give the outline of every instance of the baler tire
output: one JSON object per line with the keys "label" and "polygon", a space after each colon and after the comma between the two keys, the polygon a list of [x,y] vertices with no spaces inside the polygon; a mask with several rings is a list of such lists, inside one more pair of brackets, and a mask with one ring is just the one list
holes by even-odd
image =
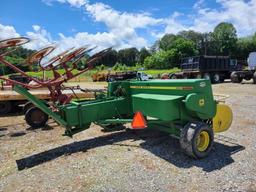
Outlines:
{"label": "baler tire", "polygon": [[13,106],[11,102],[12,101],[0,101],[0,115],[5,115],[9,113],[10,112],[11,112]]}
{"label": "baler tire", "polygon": [[46,114],[38,108],[36,107],[32,107],[28,109],[25,115],[25,120],[30,127],[31,125],[31,128],[37,128],[44,127],[49,118],[47,114]]}
{"label": "baler tire", "polygon": [[[209,127],[206,123],[202,122],[189,122],[189,123],[185,125],[183,129],[181,131],[180,140],[180,144],[183,151],[189,156],[194,158],[199,159],[206,157],[210,152],[212,148],[214,139],[214,136],[213,129]],[[202,145],[201,142],[201,138],[202,140]],[[204,136],[203,137],[203,138],[200,137]]]}

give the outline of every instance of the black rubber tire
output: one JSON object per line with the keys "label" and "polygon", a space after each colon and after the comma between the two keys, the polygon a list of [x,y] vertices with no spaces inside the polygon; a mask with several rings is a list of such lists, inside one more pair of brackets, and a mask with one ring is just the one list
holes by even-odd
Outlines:
{"label": "black rubber tire", "polygon": [[226,78],[222,77],[220,79],[220,83],[224,83],[225,79]]}
{"label": "black rubber tire", "polygon": [[253,83],[256,84],[256,72],[254,72],[253,77]]}
{"label": "black rubber tire", "polygon": [[253,78],[246,76],[243,78],[247,81],[249,81]]}
{"label": "black rubber tire", "polygon": [[237,73],[238,72],[232,72],[230,76],[231,82],[234,83],[241,83],[243,79],[243,78],[240,77]]}
{"label": "black rubber tire", "polygon": [[13,106],[11,101],[0,101],[0,115],[5,115],[11,112],[13,107]]}
{"label": "black rubber tire", "polygon": [[221,79],[220,75],[217,73],[215,73],[212,77],[212,83],[216,84],[219,83],[220,83],[220,79]]}
{"label": "black rubber tire", "polygon": [[202,74],[200,73],[196,75],[196,79],[202,79]]}
{"label": "black rubber tire", "polygon": [[23,107],[23,114],[27,114],[26,113],[30,108],[35,107],[33,103],[29,102],[25,103],[25,105]]}
{"label": "black rubber tire", "polygon": [[209,73],[205,73],[203,76],[203,79],[211,80],[211,75]]}
{"label": "black rubber tire", "polygon": [[[210,152],[212,148],[214,140],[214,134],[212,128],[209,127],[206,123],[202,122],[189,122],[189,123],[185,125],[181,132],[180,139],[180,145],[182,149],[188,156],[198,159],[206,157]],[[206,150],[204,151],[199,151],[197,148],[196,144],[197,138],[202,131],[206,131],[208,133],[209,137],[209,145],[208,145]]]}
{"label": "black rubber tire", "polygon": [[48,121],[48,117],[49,118],[47,114],[46,114],[38,108],[36,107],[31,107],[33,108],[29,108],[25,115],[25,119],[28,125],[29,125],[33,128],[38,128],[43,127],[45,126],[47,121]]}

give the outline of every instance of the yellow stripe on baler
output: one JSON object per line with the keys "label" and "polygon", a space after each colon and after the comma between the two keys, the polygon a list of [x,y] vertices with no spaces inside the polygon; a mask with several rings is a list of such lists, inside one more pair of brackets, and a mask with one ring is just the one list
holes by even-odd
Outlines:
{"label": "yellow stripe on baler", "polygon": [[165,86],[166,87],[160,86],[130,86],[131,89],[152,89],[167,90],[193,90],[193,86],[178,87],[174,87],[172,86],[173,87],[167,86],[169,87]]}

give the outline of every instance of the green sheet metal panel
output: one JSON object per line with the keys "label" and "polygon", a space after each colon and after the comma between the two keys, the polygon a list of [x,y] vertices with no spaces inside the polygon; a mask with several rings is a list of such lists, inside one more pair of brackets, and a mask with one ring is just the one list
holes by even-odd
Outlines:
{"label": "green sheet metal panel", "polygon": [[67,104],[69,105],[66,105],[63,109],[61,114],[63,119],[67,122],[69,127],[76,126],[79,124],[79,115],[78,108],[77,106],[72,104]]}
{"label": "green sheet metal panel", "polygon": [[209,80],[197,79],[187,79],[185,80],[161,80],[141,81],[134,81],[130,82],[131,95],[132,94],[145,93],[154,94],[158,94],[177,95],[187,95],[191,93],[199,93],[212,94],[212,92],[211,85]]}
{"label": "green sheet metal panel", "polygon": [[160,119],[166,121],[171,121],[176,119],[180,119],[180,108],[179,106],[181,102],[184,97],[182,96],[169,95],[151,94],[136,94],[132,96],[132,100],[133,110],[134,112],[139,111],[143,113],[143,115],[152,117]]}
{"label": "green sheet metal panel", "polygon": [[109,99],[98,101],[84,102],[76,103],[74,102],[64,107],[63,111],[66,111],[63,115],[69,126],[77,126],[82,127],[87,124],[92,122],[96,122],[100,120],[108,119],[116,117],[117,119],[120,115],[125,114],[130,114],[132,110],[131,111],[131,106],[127,99],[125,98],[117,98],[113,99]]}
{"label": "green sheet metal panel", "polygon": [[[189,99],[188,100],[184,99],[184,102],[180,104],[178,108],[181,112],[182,119],[188,119],[192,117],[196,118],[205,119],[213,118],[216,113],[216,103],[214,100],[212,92],[211,84],[209,80],[199,79],[188,79],[184,80],[162,80],[140,81],[136,81],[130,82],[130,91],[132,95],[141,94],[154,94],[174,96],[182,96],[186,97],[191,94],[195,94],[199,96],[193,98],[193,100]],[[153,109],[157,106],[152,106]],[[203,106],[202,104],[203,101]]]}
{"label": "green sheet metal panel", "polygon": [[215,116],[216,110],[216,102],[211,100],[204,95],[206,94],[193,93],[191,94],[189,94],[184,101],[185,105],[188,110],[196,112],[197,116],[202,119],[208,119]]}

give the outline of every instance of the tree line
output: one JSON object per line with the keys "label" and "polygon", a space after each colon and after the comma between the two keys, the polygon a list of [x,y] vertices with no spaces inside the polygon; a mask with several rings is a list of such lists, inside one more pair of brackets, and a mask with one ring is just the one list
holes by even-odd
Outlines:
{"label": "tree line", "polygon": [[[256,51],[256,33],[246,37],[238,37],[236,28],[230,23],[222,22],[217,25],[212,32],[202,33],[191,30],[185,31],[181,31],[177,34],[166,34],[158,40],[149,48],[142,48],[139,50],[135,47],[118,50],[113,49],[98,61],[97,65],[105,66],[109,68],[120,66],[125,66],[132,67],[137,66],[149,69],[168,69],[179,66],[181,58],[199,55],[216,55],[229,56],[235,59],[242,60],[246,60],[250,52]],[[22,65],[27,57],[33,53],[34,51],[19,47],[18,49],[7,56],[7,60],[17,65],[18,65],[26,71],[31,69]],[[12,71],[1,64],[0,65],[0,75],[11,73]],[[81,61],[80,66],[86,61],[87,56]]]}
{"label": "tree line", "polygon": [[135,48],[123,49],[118,51],[114,50],[104,57],[100,62],[102,64],[111,67],[119,63],[129,66],[134,66],[139,65],[149,69],[167,69],[179,66],[181,58],[199,55],[210,55],[229,56],[240,61],[245,61],[247,58],[250,52],[256,51],[256,33],[246,37],[238,37],[236,28],[231,23],[223,22],[217,25],[212,32],[206,33],[202,33],[191,30],[186,31],[182,31],[177,34],[166,34],[160,39],[155,42],[149,49],[143,48],[140,51]]}

